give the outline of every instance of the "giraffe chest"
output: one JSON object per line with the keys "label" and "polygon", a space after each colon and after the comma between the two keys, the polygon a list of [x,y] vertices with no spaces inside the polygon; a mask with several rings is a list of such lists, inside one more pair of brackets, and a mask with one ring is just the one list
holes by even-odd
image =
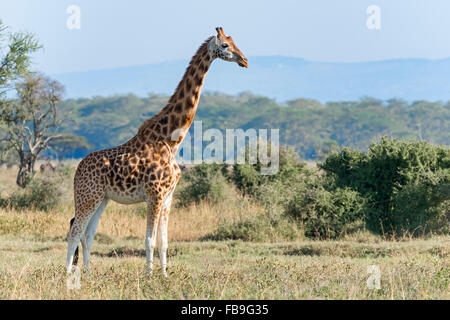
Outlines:
{"label": "giraffe chest", "polygon": [[142,165],[139,160],[135,165],[124,166],[119,168],[112,167],[105,176],[106,196],[110,199],[123,204],[129,204],[147,201],[149,194],[164,193],[171,189],[176,182],[179,174],[179,169],[176,163],[164,163],[164,165],[158,165],[152,164]]}

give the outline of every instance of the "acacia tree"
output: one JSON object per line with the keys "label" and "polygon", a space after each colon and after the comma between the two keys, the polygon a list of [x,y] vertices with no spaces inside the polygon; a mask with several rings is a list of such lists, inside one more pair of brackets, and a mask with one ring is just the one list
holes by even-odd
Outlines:
{"label": "acacia tree", "polygon": [[[28,71],[31,61],[30,57],[32,53],[38,50],[40,46],[34,35],[30,33],[22,32],[17,32],[13,33],[9,32],[7,27],[3,25],[2,21],[0,19],[0,110],[3,110],[10,101],[10,100],[7,96],[7,92],[13,89],[16,81],[28,73]],[[7,146],[0,143],[0,160],[3,160],[7,153]],[[4,136],[5,131],[2,127],[3,122],[0,116],[0,138]]]}
{"label": "acacia tree", "polygon": [[56,154],[58,159],[60,161],[69,156],[78,150],[88,150],[94,147],[90,144],[89,144],[85,137],[79,136],[72,134],[64,134],[59,137],[52,140],[49,144],[49,149],[53,150]]}
{"label": "acacia tree", "polygon": [[[7,27],[3,25],[2,21],[0,19],[0,53],[2,54],[0,57],[0,106],[1,108],[3,103],[8,101],[5,97],[6,92],[14,88],[14,82],[27,74],[31,62],[30,55],[36,51],[41,47],[33,34],[21,32],[11,33],[7,32]],[[8,39],[6,45],[3,43],[6,38]]]}
{"label": "acacia tree", "polygon": [[62,120],[58,113],[58,105],[61,101],[64,90],[63,86],[57,82],[40,74],[33,74],[26,77],[23,81],[16,83],[16,88],[18,99],[12,100],[3,106],[0,117],[5,124],[5,133],[2,139],[6,144],[8,149],[12,149],[16,151],[19,159],[19,170],[16,183],[21,187],[25,187],[28,183],[29,179],[34,173],[34,165],[40,154],[47,148],[50,141],[62,135],[56,134],[55,133],[57,127],[61,124]]}

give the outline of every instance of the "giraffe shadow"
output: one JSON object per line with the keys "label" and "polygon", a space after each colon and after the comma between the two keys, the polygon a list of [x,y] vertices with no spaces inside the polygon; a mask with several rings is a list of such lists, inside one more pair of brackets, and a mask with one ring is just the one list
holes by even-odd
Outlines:
{"label": "giraffe shadow", "polygon": [[[92,252],[92,256],[93,255],[100,257],[113,257],[117,258],[126,257],[145,257],[146,255],[146,250],[126,247],[120,247],[112,250],[108,252]],[[181,254],[181,252],[176,248],[169,248],[167,252],[167,257],[172,257]],[[159,258],[159,251],[156,247],[154,251],[154,256]]]}

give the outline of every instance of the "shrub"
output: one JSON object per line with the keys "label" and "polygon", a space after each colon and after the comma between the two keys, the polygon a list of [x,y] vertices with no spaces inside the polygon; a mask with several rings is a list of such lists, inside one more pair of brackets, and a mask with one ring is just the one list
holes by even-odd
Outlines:
{"label": "shrub", "polygon": [[305,235],[310,238],[327,239],[334,239],[343,235],[352,229],[359,220],[361,222],[364,205],[364,201],[357,192],[347,188],[338,188],[332,191],[328,191],[321,186],[312,190],[310,189],[295,195],[289,202],[286,207],[286,214],[287,214],[299,220],[303,224]]}
{"label": "shrub", "polygon": [[72,184],[75,168],[72,166],[59,164],[53,172],[38,173],[32,178],[30,182],[25,188],[17,190],[9,198],[0,198],[0,207],[12,207],[16,209],[30,208],[34,209],[47,211],[59,205],[63,200],[67,200],[70,196],[70,201],[72,201],[72,192],[67,192],[72,189]]}
{"label": "shrub", "polygon": [[[432,231],[440,233],[449,233],[450,205],[450,196],[449,171],[438,170],[437,172],[429,172],[420,177],[416,183],[409,183],[400,188],[396,188],[393,194],[392,201],[393,204],[392,213],[386,220],[390,227],[388,231],[395,235],[417,235],[426,233]],[[379,218],[375,211],[375,217],[369,216],[368,220],[373,223]]]}
{"label": "shrub", "polygon": [[306,168],[304,163],[300,162],[297,155],[292,148],[281,147],[279,151],[279,167],[277,172],[272,175],[262,175],[261,172],[262,165],[259,161],[255,164],[251,164],[247,162],[243,164],[234,164],[231,176],[231,180],[244,195],[251,195],[253,196],[257,194],[260,186],[275,182],[281,182],[284,184],[289,185],[293,180],[297,181],[301,174],[305,174]]}
{"label": "shrub", "polygon": [[231,178],[237,188],[241,191],[243,195],[251,195],[255,193],[262,181],[263,177],[257,170],[256,166],[247,163],[245,164],[234,164]]}
{"label": "shrub", "polygon": [[206,200],[215,203],[225,201],[229,196],[231,187],[222,173],[222,166],[215,164],[209,164],[203,163],[194,167],[182,176],[179,188],[176,189],[175,196],[178,200],[177,204],[183,206],[187,206],[194,202],[198,203],[202,200]]}
{"label": "shrub", "polygon": [[366,225],[368,229],[378,234],[400,236],[405,233],[414,234],[418,232],[445,232],[448,228],[448,201],[450,197],[449,187],[450,151],[448,147],[438,146],[425,142],[410,142],[393,139],[384,138],[379,142],[371,145],[367,154],[345,148],[340,152],[331,155],[321,166],[335,182],[338,187],[348,187],[358,192],[367,199],[366,218]]}
{"label": "shrub", "polygon": [[15,192],[7,199],[4,199],[0,202],[1,206],[9,206],[18,209],[28,208],[46,211],[55,207],[60,203],[62,192],[57,181],[48,177],[32,178],[30,182],[26,187]]}

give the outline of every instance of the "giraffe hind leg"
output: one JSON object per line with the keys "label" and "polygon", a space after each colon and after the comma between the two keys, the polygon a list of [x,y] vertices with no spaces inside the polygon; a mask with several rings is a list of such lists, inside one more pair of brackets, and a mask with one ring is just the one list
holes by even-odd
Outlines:
{"label": "giraffe hind leg", "polygon": [[[79,252],[78,244],[74,253],[73,260],[73,265],[77,265],[78,262]],[[75,220],[75,217],[70,220],[70,228],[71,228]]]}
{"label": "giraffe hind leg", "polygon": [[74,260],[74,256],[77,249],[80,241],[84,235],[89,222],[91,218],[94,214],[99,206],[103,203],[104,197],[102,197],[96,200],[98,201],[93,201],[81,210],[80,209],[79,202],[77,203],[75,217],[69,232],[67,236],[68,243],[67,260],[67,272],[71,273]]}
{"label": "giraffe hind leg", "polygon": [[89,264],[90,256],[90,252],[93,241],[97,227],[98,227],[99,221],[106,207],[109,200],[105,198],[95,211],[89,221],[83,236],[81,238],[83,249],[83,262],[86,269],[88,270],[90,269]]}

